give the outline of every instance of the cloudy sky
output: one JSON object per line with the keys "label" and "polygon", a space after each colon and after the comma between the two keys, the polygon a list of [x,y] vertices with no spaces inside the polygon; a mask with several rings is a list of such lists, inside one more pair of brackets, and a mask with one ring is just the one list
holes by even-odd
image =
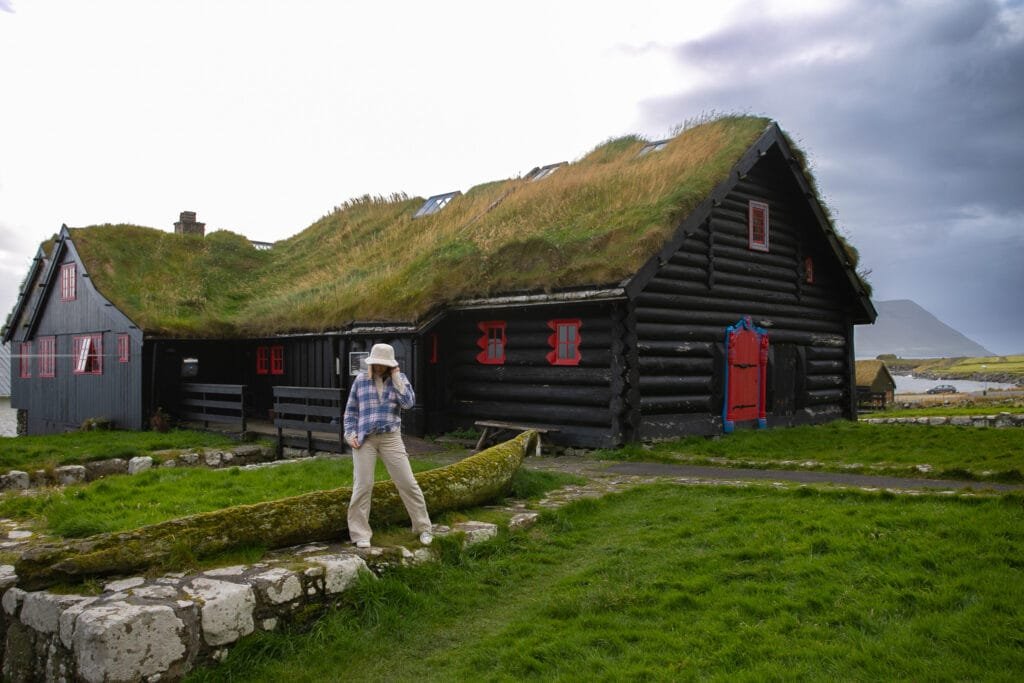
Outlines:
{"label": "cloudy sky", "polygon": [[634,132],[656,140],[684,121],[712,111],[762,114],[776,119],[810,155],[820,186],[842,229],[859,248],[878,300],[910,298],[996,353],[1024,353],[1024,7],[1019,0],[796,2],[737,0],[712,3],[665,2],[387,2],[219,0],[0,0],[0,309],[9,312],[36,246],[60,227],[123,221],[170,230],[180,210],[195,210],[210,229],[225,228],[268,242],[294,234],[349,197],[398,191],[425,196],[520,174],[538,165],[577,158],[606,138]]}

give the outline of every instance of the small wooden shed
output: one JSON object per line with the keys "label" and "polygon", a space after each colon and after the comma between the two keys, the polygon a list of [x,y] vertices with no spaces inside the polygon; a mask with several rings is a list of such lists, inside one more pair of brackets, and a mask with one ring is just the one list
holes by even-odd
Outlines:
{"label": "small wooden shed", "polygon": [[857,360],[856,365],[856,385],[858,408],[867,410],[876,409],[884,409],[893,403],[896,385],[894,379],[882,360]]}

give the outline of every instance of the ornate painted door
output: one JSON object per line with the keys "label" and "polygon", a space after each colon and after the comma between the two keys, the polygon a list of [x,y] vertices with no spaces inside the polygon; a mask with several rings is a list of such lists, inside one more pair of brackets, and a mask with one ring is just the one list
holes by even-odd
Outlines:
{"label": "ornate painted door", "polygon": [[753,325],[749,316],[744,316],[739,322],[727,328],[725,344],[726,348],[726,361],[725,396],[723,410],[723,426],[726,433],[733,432],[736,422],[757,420],[760,428],[766,427],[766,374],[769,343],[767,331]]}

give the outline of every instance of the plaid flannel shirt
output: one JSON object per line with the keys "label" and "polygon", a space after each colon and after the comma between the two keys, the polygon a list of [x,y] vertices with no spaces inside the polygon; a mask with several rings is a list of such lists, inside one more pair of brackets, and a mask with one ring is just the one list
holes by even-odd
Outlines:
{"label": "plaid flannel shirt", "polygon": [[389,375],[384,379],[382,399],[378,397],[374,380],[365,373],[358,374],[350,390],[344,415],[344,429],[346,438],[356,436],[361,444],[369,434],[398,432],[401,428],[401,409],[411,409],[415,403],[415,394],[411,385],[404,373],[399,372],[400,380],[398,384],[404,386],[401,392]]}

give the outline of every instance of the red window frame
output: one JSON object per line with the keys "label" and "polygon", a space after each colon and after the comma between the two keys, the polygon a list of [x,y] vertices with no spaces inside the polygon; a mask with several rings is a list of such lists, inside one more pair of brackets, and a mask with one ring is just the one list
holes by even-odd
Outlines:
{"label": "red window frame", "polygon": [[504,364],[506,359],[507,338],[506,331],[506,321],[486,321],[478,323],[478,328],[482,333],[476,345],[482,350],[476,356],[477,361],[482,364],[499,365]]}
{"label": "red window frame", "polygon": [[24,379],[32,376],[31,372],[32,342],[21,342],[19,348],[19,377]]}
{"label": "red window frame", "polygon": [[60,283],[61,285],[61,301],[72,301],[76,299],[77,295],[77,269],[74,262],[61,265]]}
{"label": "red window frame", "polygon": [[574,366],[579,365],[581,358],[579,348],[581,340],[580,329],[582,324],[580,319],[557,319],[548,321],[547,325],[553,332],[548,338],[548,344],[553,350],[546,355],[549,364],[556,365]]}
{"label": "red window frame", "polygon": [[102,333],[93,333],[93,334],[73,336],[73,374],[78,375],[92,374],[93,375],[103,375],[103,364]]}
{"label": "red window frame", "polygon": [[39,337],[39,352],[37,364],[39,377],[44,378],[55,378],[56,336]]}
{"label": "red window frame", "polygon": [[428,361],[430,365],[436,365],[439,361],[439,337],[438,333],[431,333],[429,338],[430,348],[430,353]]}
{"label": "red window frame", "polygon": [[805,256],[804,261],[804,281],[808,284],[814,284],[815,280],[814,269],[814,261],[812,256]]}
{"label": "red window frame", "polygon": [[270,373],[269,352],[269,348],[266,346],[259,346],[256,350],[256,373],[259,375],[266,375]]}
{"label": "red window frame", "polygon": [[769,207],[767,203],[751,200],[748,204],[748,245],[751,250],[769,252],[770,219],[769,214]]}
{"label": "red window frame", "polygon": [[130,335],[126,334],[119,334],[117,339],[118,343],[118,360],[122,363],[126,363],[130,361],[130,348],[131,344],[130,339]]}
{"label": "red window frame", "polygon": [[270,347],[270,375],[283,375],[285,371],[284,368],[284,345],[275,345]]}

